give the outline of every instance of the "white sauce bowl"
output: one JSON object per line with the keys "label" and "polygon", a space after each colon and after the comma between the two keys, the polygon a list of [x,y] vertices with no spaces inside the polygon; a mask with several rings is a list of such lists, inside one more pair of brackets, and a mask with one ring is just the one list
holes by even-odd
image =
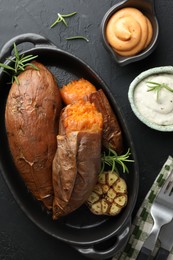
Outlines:
{"label": "white sauce bowl", "polygon": [[[150,69],[141,73],[131,82],[128,93],[129,102],[134,113],[138,118],[141,121],[149,127],[156,130],[168,132],[173,131],[173,91],[173,74],[173,66],[164,66],[162,67],[158,67]],[[170,91],[163,86],[159,92],[155,90],[150,91],[152,87],[156,85],[148,82],[154,82],[162,84],[166,84],[172,90]]]}

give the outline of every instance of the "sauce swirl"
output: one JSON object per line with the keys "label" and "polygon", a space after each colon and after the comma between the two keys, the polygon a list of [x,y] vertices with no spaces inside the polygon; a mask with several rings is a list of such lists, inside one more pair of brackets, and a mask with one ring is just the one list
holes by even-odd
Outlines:
{"label": "sauce swirl", "polygon": [[140,52],[148,46],[152,38],[153,32],[152,26],[150,21],[142,12],[135,8],[131,7],[121,9],[114,14],[112,16],[108,22],[106,29],[106,37],[109,43],[114,50],[114,51],[123,56],[131,56],[136,54]]}
{"label": "sauce swirl", "polygon": [[173,92],[170,91],[165,88],[162,88],[159,93],[159,98],[157,101],[157,95],[156,91],[149,91],[147,84],[147,82],[155,82],[161,84],[167,84],[172,91],[173,91],[173,74],[164,73],[162,74],[158,74],[150,76],[149,76],[143,80],[135,87],[134,94],[134,102],[136,107],[141,115],[151,122],[158,125],[163,126],[168,126],[173,124]]}

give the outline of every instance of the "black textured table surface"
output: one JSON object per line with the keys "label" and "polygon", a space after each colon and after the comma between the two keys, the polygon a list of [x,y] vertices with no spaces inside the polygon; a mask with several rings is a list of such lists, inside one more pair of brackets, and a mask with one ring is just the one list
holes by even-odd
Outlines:
{"label": "black textured table surface", "polygon": [[[172,30],[173,18],[172,14],[173,4],[173,0],[156,0],[155,7],[160,27],[159,42],[157,48],[149,57],[142,61],[123,67],[119,67],[113,60],[104,48],[100,39],[100,23],[106,11],[118,1],[92,0],[48,0],[39,0],[35,1],[31,0],[0,0],[0,48],[10,39],[19,34],[31,32],[40,34],[51,40],[56,46],[73,54],[85,61],[99,74],[109,87],[122,111],[132,137],[137,154],[140,171],[140,182],[139,193],[135,211],[136,212],[166,159],[168,155],[173,155],[173,133],[162,133],[148,128],[137,119],[132,112],[128,101],[127,94],[130,82],[141,72],[149,68],[166,65],[173,65],[173,43]],[[86,259],[68,245],[49,236],[42,231],[29,220],[17,205],[0,174],[0,260],[7,260],[11,259],[18,260],[23,259],[34,260],[36,259],[47,260],[59,259],[57,260],[78,259]],[[70,13],[75,11],[78,13],[72,19],[68,19],[68,27],[61,23],[51,29],[50,26],[55,19],[58,13]],[[65,38],[74,35],[82,35],[88,38],[89,42],[82,40],[66,41]]]}

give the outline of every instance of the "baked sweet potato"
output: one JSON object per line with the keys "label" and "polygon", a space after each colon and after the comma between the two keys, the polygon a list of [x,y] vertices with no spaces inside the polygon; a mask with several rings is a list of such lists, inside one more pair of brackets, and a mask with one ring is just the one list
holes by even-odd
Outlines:
{"label": "baked sweet potato", "polygon": [[58,123],[61,107],[61,99],[58,87],[52,74],[47,68],[38,62],[34,62],[34,65],[38,67],[38,71],[31,67],[27,67],[25,71],[21,73],[18,77],[19,84],[15,81],[12,86],[9,93],[6,105],[5,118],[6,127],[9,145],[16,167],[28,188],[37,200],[42,201],[48,209],[52,209],[53,199],[52,172],[52,162],[57,148],[56,138],[58,130]]}
{"label": "baked sweet potato", "polygon": [[66,215],[72,212],[78,208],[87,200],[93,189],[97,181],[100,170],[101,164],[101,132],[83,132],[76,131],[62,136],[57,136],[57,151],[53,163],[53,181],[54,191],[53,214],[53,219],[57,219],[62,216]]}
{"label": "baked sweet potato", "polygon": [[102,114],[98,112],[94,104],[81,100],[73,104],[66,106],[63,110],[61,115],[59,135],[57,137],[57,151],[53,163],[53,183],[54,191],[53,214],[53,218],[55,219],[68,214],[78,208],[85,202],[92,191],[95,184],[96,184],[101,165],[101,145],[103,121]]}
{"label": "baked sweet potato", "polygon": [[[94,85],[93,85],[88,81],[82,78],[81,79],[72,81],[68,84],[63,86],[60,91],[61,94],[63,99],[66,104],[71,104],[82,99],[86,101],[87,100],[96,106],[97,110],[102,113],[103,119],[103,145],[107,148],[111,147],[113,149],[118,153],[120,154],[122,152],[123,148],[123,140],[120,126],[118,120],[113,111],[111,107],[107,98],[104,93],[101,89],[97,91]],[[84,121],[79,121],[79,123]],[[72,125],[72,120],[71,123]]]}
{"label": "baked sweet potato", "polygon": [[94,103],[98,111],[102,113],[103,119],[103,136],[102,138],[103,146],[107,148],[111,148],[114,150],[119,154],[121,154],[123,150],[123,140],[122,133],[118,120],[113,111],[106,96],[103,91],[101,89],[96,92],[92,93],[84,98],[86,99],[84,100],[88,100],[92,103]]}
{"label": "baked sweet potato", "polygon": [[71,104],[81,99],[86,95],[87,95],[96,91],[96,89],[94,85],[90,82],[87,80],[83,78],[81,78],[77,80],[74,80],[70,82],[66,85],[65,85],[61,88],[60,89],[61,96],[65,104]]}

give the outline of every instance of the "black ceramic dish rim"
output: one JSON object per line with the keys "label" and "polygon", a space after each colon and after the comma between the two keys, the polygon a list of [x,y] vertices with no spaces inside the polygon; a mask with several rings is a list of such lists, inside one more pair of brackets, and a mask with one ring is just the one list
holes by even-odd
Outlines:
{"label": "black ceramic dish rim", "polygon": [[[61,50],[54,46],[48,45],[50,46],[39,46],[28,50],[23,52],[25,54],[32,53],[33,50],[35,54],[38,50],[38,52],[45,52],[46,54],[46,51],[50,50],[63,53],[63,54],[72,59],[74,59],[83,66],[85,66],[100,82],[103,87],[103,90],[105,90],[107,96],[112,105],[116,108],[117,115],[120,120],[120,121],[125,129],[123,129],[127,136],[128,141],[133,149],[133,155],[135,162],[136,180],[135,178],[136,188],[135,192],[133,195],[132,204],[129,211],[128,210],[128,214],[122,223],[122,225],[116,230],[112,230],[112,232],[108,236],[104,238],[105,241],[106,240],[120,232],[122,228],[122,226],[127,225],[127,224],[131,218],[131,215],[136,203],[138,191],[139,183],[138,167],[137,163],[137,159],[133,143],[131,139],[130,135],[123,118],[114,98],[113,97],[109,89],[103,81],[97,74],[94,70],[90,68],[87,64],[80,59],[69,53]],[[13,189],[10,185],[7,178],[6,179],[5,174],[3,174],[3,176],[9,188],[15,199],[21,208],[33,223],[34,223],[41,229],[45,232],[54,237],[59,239],[72,245],[85,245],[87,244],[82,242],[80,243],[72,240],[61,238],[63,237],[58,237],[57,235],[50,232],[37,221],[34,218],[30,213],[25,205],[23,205],[17,195]],[[98,243],[103,241],[103,239],[97,239],[98,240],[93,242],[91,238],[91,242],[86,243],[89,245],[94,243]],[[0,81],[2,76],[2,71],[0,71]],[[3,168],[0,162],[1,171],[3,171]],[[7,64],[11,64],[9,60]]]}

